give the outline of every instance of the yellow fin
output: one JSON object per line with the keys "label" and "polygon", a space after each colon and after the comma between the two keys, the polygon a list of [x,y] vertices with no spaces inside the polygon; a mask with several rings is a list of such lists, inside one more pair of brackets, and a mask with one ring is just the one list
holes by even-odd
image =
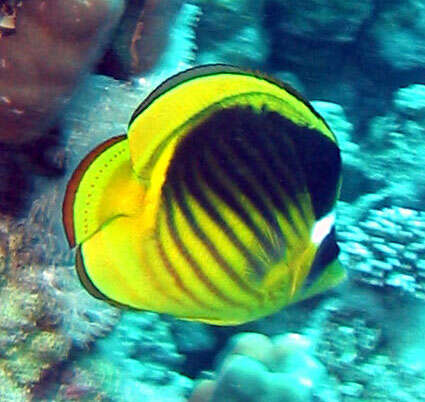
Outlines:
{"label": "yellow fin", "polygon": [[314,283],[308,288],[299,292],[292,301],[292,303],[307,299],[332,288],[336,286],[346,278],[346,271],[341,264],[336,258],[324,269],[324,271]]}
{"label": "yellow fin", "polygon": [[133,173],[130,161],[127,136],[118,136],[110,139],[101,144],[88,154],[76,169],[68,184],[63,206],[63,219],[65,230],[70,246],[74,247],[83,242],[99,230],[104,224],[117,216],[135,213],[143,198],[143,189]]}

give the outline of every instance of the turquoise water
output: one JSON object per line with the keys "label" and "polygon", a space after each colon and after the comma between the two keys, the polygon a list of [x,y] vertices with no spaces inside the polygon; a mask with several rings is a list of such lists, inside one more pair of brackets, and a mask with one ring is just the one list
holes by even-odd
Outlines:
{"label": "turquoise water", "polygon": [[[90,0],[83,6],[75,0],[57,7],[6,0],[0,12],[0,264],[0,401],[208,401],[215,402],[250,401],[425,401],[425,214],[424,210],[425,114],[425,9],[423,0],[395,1],[366,0],[360,3],[302,0],[295,4],[279,0],[144,1]],[[338,287],[267,317],[241,326],[221,327],[181,320],[151,312],[122,311],[92,297],[82,288],[74,268],[74,251],[69,250],[62,226],[62,203],[66,185],[78,163],[96,145],[113,136],[125,133],[131,113],[160,82],[179,71],[204,63],[225,63],[260,71],[287,82],[306,97],[327,122],[339,141],[343,163],[343,183],[337,209],[336,226],[341,262],[347,270],[347,279]]]}

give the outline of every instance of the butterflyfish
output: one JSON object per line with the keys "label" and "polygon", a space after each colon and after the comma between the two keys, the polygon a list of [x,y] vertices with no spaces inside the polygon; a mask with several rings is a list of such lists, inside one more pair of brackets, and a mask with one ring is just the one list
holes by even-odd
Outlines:
{"label": "butterflyfish", "polygon": [[69,181],[63,204],[63,222],[69,245],[76,248],[76,268],[80,281],[93,296],[117,306],[169,314],[179,318],[219,325],[236,325],[264,317],[288,305],[324,291],[338,284],[346,275],[337,258],[339,251],[335,236],[335,206],[341,183],[341,157],[335,136],[325,121],[302,96],[288,85],[261,74],[226,65],[207,65],[193,68],[169,78],[155,89],[132,114],[126,134],[111,138],[95,148],[82,161]]}

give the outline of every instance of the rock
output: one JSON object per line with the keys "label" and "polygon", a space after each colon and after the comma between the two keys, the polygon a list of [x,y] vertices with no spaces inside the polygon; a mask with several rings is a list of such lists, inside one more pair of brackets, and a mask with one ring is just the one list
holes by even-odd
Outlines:
{"label": "rock", "polygon": [[237,1],[220,0],[212,2],[202,1],[202,14],[196,31],[197,35],[198,54],[195,61],[199,64],[223,62],[253,68],[259,67],[265,62],[269,52],[268,38],[261,24],[264,0],[258,1],[243,0]]}
{"label": "rock", "polygon": [[86,1],[72,0],[58,3],[53,0],[25,2],[17,11],[16,20],[16,33],[0,39],[0,118],[3,122],[0,132],[0,142],[18,144],[26,143],[45,134],[46,130],[51,127],[64,105],[68,101],[81,76],[94,64],[107,35],[115,25],[122,11],[124,0],[90,0]]}
{"label": "rock", "polygon": [[374,20],[367,32],[368,40],[363,40],[363,47],[366,52],[371,48],[371,40],[375,44],[377,53],[379,57],[396,70],[409,70],[422,67],[425,61],[425,49],[423,45],[423,38],[425,34],[425,9],[423,0],[404,0],[406,1],[387,2],[385,9],[380,11]]}
{"label": "rock", "polygon": [[308,40],[327,42],[349,42],[355,40],[362,25],[370,16],[373,10],[374,2],[370,0],[354,3],[349,2],[342,0],[333,1],[319,0],[302,0],[297,2],[296,6],[290,2],[284,1],[275,2],[278,9],[282,16],[278,21],[279,30],[284,33]]}

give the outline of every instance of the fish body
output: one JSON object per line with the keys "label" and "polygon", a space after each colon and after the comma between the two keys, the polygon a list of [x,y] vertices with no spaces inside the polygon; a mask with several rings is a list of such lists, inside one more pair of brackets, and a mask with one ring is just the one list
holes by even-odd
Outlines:
{"label": "fish body", "polygon": [[335,240],[334,210],[341,182],[341,159],[335,136],[323,119],[301,95],[287,85],[259,74],[224,65],[207,65],[188,70],[165,81],[146,98],[131,117],[127,134],[109,139],[89,153],[76,170],[68,185],[63,208],[64,227],[71,247],[76,247],[76,267],[81,282],[92,295],[117,306],[171,314],[179,318],[221,325],[235,325],[261,318],[286,306],[335,286],[344,278],[345,272],[337,260],[339,250]]}

